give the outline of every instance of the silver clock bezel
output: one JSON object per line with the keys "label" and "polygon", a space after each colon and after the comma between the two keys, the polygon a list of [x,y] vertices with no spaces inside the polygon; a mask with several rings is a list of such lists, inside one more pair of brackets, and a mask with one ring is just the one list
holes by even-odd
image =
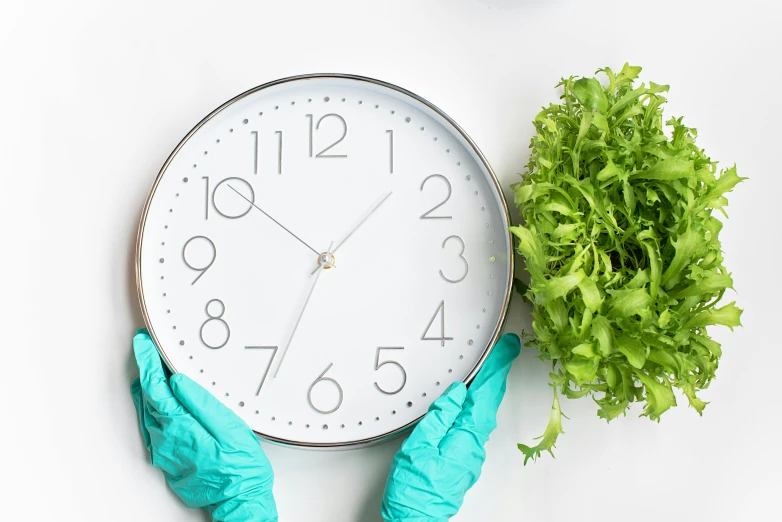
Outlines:
{"label": "silver clock bezel", "polygon": [[[513,239],[509,229],[511,222],[506,200],[496,176],[488,161],[469,135],[451,118],[431,102],[407,90],[393,84],[372,78],[357,75],[334,73],[316,73],[292,76],[272,81],[250,89],[225,102],[205,117],[187,133],[167,158],[160,170],[146,199],[138,229],[136,243],[135,269],[137,294],[144,322],[162,358],[172,373],[178,373],[161,346],[152,326],[145,302],[141,273],[141,257],[144,230],[150,206],[158,186],[168,167],[182,147],[203,125],[229,106],[258,91],[277,85],[289,82],[316,79],[344,79],[369,83],[390,89],[409,97],[429,108],[442,118],[460,134],[484,166],[498,194],[508,240],[508,267],[507,282],[500,315],[495,325],[490,341],[480,358],[464,380],[468,384],[472,381],[492,350],[499,337],[506,319],[511,297],[514,268]],[[258,437],[266,441],[291,447],[314,449],[356,449],[389,440],[405,433],[417,424],[423,416],[391,431],[371,437],[350,442],[318,443],[295,441],[272,436],[253,430]]]}

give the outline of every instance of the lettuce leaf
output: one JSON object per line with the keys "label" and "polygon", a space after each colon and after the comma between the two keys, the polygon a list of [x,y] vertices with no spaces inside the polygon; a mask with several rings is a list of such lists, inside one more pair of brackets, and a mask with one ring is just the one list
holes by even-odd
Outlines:
{"label": "lettuce leaf", "polygon": [[520,282],[516,286],[533,306],[534,339],[529,342],[538,348],[541,359],[551,361],[554,398],[548,425],[536,446],[519,445],[526,462],[552,450],[563,427],[558,391],[568,399],[590,395],[598,406],[598,416],[609,421],[624,414],[633,402],[643,403],[643,415],[655,420],[677,403],[672,388],[678,388],[700,415],[707,404],[696,396],[714,378],[723,349],[706,332],[712,325],[739,326],[741,311],[733,302],[718,309],[716,305],[733,282],[723,263],[719,233],[723,224],[711,214],[715,209],[726,217],[727,195],[741,180],[735,166],[722,171],[695,143],[697,131],[684,125],[682,118],[663,120],[663,108],[668,85],[635,83],[642,68],[626,64],[618,74],[608,68],[598,70],[606,79],[570,77],[561,81],[562,101],[543,109],[534,120],[536,135],[532,138],[530,160],[522,180],[511,187],[524,224],[511,228],[531,279],[528,284]]}

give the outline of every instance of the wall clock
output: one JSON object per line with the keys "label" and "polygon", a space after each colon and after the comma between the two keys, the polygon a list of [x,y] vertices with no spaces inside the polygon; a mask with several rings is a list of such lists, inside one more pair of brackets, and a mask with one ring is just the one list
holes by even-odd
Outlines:
{"label": "wall clock", "polygon": [[146,324],[171,371],[187,373],[243,418],[259,436],[276,442],[309,447],[355,446],[381,440],[412,426],[451,382],[472,379],[499,335],[509,301],[513,268],[508,213],[498,182],[482,154],[458,125],[427,101],[394,85],[359,76],[318,74],[283,79],[249,90],[216,109],[191,130],[166,160],[146,202],[138,234],[136,271],[139,299]]}

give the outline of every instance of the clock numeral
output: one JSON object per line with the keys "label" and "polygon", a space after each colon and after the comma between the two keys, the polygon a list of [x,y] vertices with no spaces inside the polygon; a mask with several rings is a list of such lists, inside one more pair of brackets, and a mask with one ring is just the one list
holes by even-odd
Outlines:
{"label": "clock numeral", "polygon": [[316,154],[315,155],[316,158],[347,158],[346,154],[342,155],[338,154],[327,154],[325,153],[344,140],[348,131],[348,127],[346,122],[342,116],[334,113],[330,113],[323,116],[313,125],[314,118],[312,114],[306,114],[305,117],[309,119],[309,157],[313,157],[314,130],[319,130],[321,123],[327,118],[337,118],[341,123],[343,129],[342,136],[337,140]]}
{"label": "clock numeral", "polygon": [[[205,309],[208,319],[201,325],[199,334],[201,340],[204,345],[211,349],[218,349],[222,348],[228,343],[231,333],[230,328],[226,321],[222,318],[225,312],[226,307],[222,301],[218,299],[213,299],[207,302]],[[215,331],[215,327],[222,331]],[[211,332],[205,331],[205,329],[211,330]],[[205,337],[209,337],[208,341]]]}
{"label": "clock numeral", "polygon": [[275,131],[275,133],[278,137],[278,146],[277,169],[277,173],[282,175],[282,159],[283,139],[283,135],[282,131]]}
{"label": "clock numeral", "polygon": [[203,176],[202,178],[205,182],[205,220],[209,220],[209,205],[210,193],[209,189],[210,187],[210,183],[209,176]]}
{"label": "clock numeral", "polygon": [[272,363],[276,355],[279,346],[245,346],[245,349],[252,350],[271,350],[272,354],[267,363],[261,380],[256,393],[256,396],[260,395],[261,390],[267,377]]}
{"label": "clock numeral", "polygon": [[[211,192],[211,198],[212,208],[220,215],[229,219],[237,219],[242,217],[249,213],[255,201],[255,195],[252,186],[245,179],[238,177],[228,177],[219,182]],[[209,176],[203,176],[202,178],[205,182],[205,219],[209,220],[210,180]]]}
{"label": "clock numeral", "polygon": [[442,244],[442,248],[444,248],[449,240],[454,239],[458,241],[461,245],[461,250],[458,255],[458,256],[462,261],[464,265],[464,273],[459,278],[455,279],[451,279],[445,276],[442,270],[439,270],[439,273],[444,280],[451,283],[456,283],[460,282],[465,279],[468,273],[469,269],[469,265],[465,257],[463,256],[465,248],[465,244],[461,237],[453,235],[448,237],[444,240]]}
{"label": "clock numeral", "polygon": [[[258,131],[250,131],[254,138],[253,161],[253,174],[258,174],[259,156],[259,135]],[[277,151],[277,173],[282,174],[282,131],[274,131],[278,138]]]}
{"label": "clock numeral", "polygon": [[[338,410],[343,401],[343,392],[342,388],[336,380],[330,377],[325,377],[325,375],[333,365],[331,362],[327,367],[310,386],[307,393],[307,399],[308,403],[313,409],[322,414],[329,414]],[[337,403],[331,410],[322,410],[314,405],[312,399],[312,393],[313,389],[317,384],[325,381],[329,381],[336,387],[339,394]]]}
{"label": "clock numeral", "polygon": [[[427,340],[440,341],[442,346],[444,346],[446,340],[453,340],[453,337],[446,337],[445,330],[445,308],[444,301],[441,301],[439,305],[424,331],[420,340]],[[439,337],[428,337],[427,335],[438,315],[440,315],[440,327],[441,331]]]}
{"label": "clock numeral", "polygon": [[258,174],[258,156],[259,154],[258,131],[250,131],[254,136],[254,143],[253,166],[253,174]]}
{"label": "clock numeral", "polygon": [[386,132],[389,136],[389,173],[393,174],[394,170],[394,143],[393,130],[386,130]]}
{"label": "clock numeral", "polygon": [[429,215],[434,211],[444,205],[450,198],[452,194],[452,188],[450,183],[446,177],[440,174],[432,174],[424,179],[419,189],[423,191],[427,181],[434,178],[441,179],[445,182],[447,189],[447,194],[444,200],[420,216],[420,219],[452,219],[452,216],[435,216]]}
{"label": "clock numeral", "polygon": [[[216,258],[216,248],[213,242],[208,237],[202,236],[194,236],[185,243],[182,250],[182,257],[185,264],[191,269],[201,273],[192,281],[191,285],[195,284],[213,264]],[[187,257],[188,248],[194,240],[196,243],[193,247],[199,249],[198,244],[208,244],[211,254],[208,262],[203,266],[195,266],[188,261]],[[194,255],[191,250],[191,257],[195,256]],[[195,257],[200,257],[196,253]]]}
{"label": "clock numeral", "polygon": [[387,360],[380,362],[379,358],[381,350],[404,350],[404,347],[378,347],[376,351],[375,371],[388,364],[397,366],[401,372],[402,376],[402,383],[396,390],[388,391],[380,387],[377,382],[373,382],[377,390],[385,394],[392,395],[401,391],[405,387],[407,377],[405,369],[399,362],[391,360]]}

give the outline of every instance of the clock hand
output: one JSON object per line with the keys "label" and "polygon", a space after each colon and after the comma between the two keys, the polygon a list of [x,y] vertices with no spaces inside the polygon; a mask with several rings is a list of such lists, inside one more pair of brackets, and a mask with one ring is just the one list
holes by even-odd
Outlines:
{"label": "clock hand", "polygon": [[259,207],[252,201],[251,201],[229,184],[228,185],[229,189],[230,188],[254,207],[275,223],[282,228],[292,236],[317,255],[321,255],[313,248],[275,219]]}
{"label": "clock hand", "polygon": [[[292,341],[305,310],[316,285],[321,274],[327,265],[319,265],[319,270],[315,270],[319,273],[315,277],[305,301],[286,344],[283,349],[278,363],[272,378],[276,378],[285,356]],[[333,244],[333,240],[329,246],[329,252]]]}
{"label": "clock hand", "polygon": [[[333,260],[333,254],[336,253],[337,249],[346,242],[348,238],[352,236],[358,229],[380,206],[391,196],[393,192],[390,192],[385,196],[376,204],[369,211],[361,220],[340,242],[336,247],[332,250],[326,252],[331,255]],[[316,269],[311,272],[311,276],[323,266],[319,263],[318,267],[314,268]],[[333,262],[330,266],[332,267],[336,266]]]}
{"label": "clock hand", "polygon": [[352,235],[387,199],[391,196],[393,192],[389,192],[386,196],[381,199],[365,216],[337,245],[330,253],[335,254],[336,252]]}

